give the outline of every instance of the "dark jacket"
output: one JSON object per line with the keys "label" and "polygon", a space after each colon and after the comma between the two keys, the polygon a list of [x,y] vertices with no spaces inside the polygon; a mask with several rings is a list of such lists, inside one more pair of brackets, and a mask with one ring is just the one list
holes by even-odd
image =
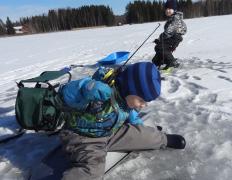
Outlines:
{"label": "dark jacket", "polygon": [[172,16],[168,18],[168,19],[164,26],[164,32],[160,34],[159,39],[156,39],[155,42],[157,44],[155,48],[156,52],[161,52],[164,50],[174,51],[181,41],[183,40],[182,35],[186,34],[187,30],[187,27],[183,20],[183,13],[181,12],[175,12]]}

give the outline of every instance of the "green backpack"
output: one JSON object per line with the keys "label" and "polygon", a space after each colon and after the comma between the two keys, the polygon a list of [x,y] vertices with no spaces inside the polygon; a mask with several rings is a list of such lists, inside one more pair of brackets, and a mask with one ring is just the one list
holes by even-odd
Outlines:
{"label": "green backpack", "polygon": [[[49,81],[57,79],[63,75],[68,74],[69,76],[68,83],[71,79],[71,74],[68,72],[62,70],[60,71],[45,71],[39,76],[31,79],[23,80],[17,83],[19,88],[16,100],[15,108],[16,116],[17,121],[22,128],[25,129],[39,131],[41,130],[46,131],[53,131],[60,127],[64,124],[65,118],[66,113],[67,115],[67,110],[64,106],[61,98],[56,90],[60,85],[60,83],[57,83],[53,86]],[[25,87],[25,83],[30,84],[34,83],[32,87]]]}

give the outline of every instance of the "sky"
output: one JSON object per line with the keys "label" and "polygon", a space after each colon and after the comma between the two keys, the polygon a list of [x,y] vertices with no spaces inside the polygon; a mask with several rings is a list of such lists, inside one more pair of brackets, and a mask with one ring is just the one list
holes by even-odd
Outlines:
{"label": "sky", "polygon": [[119,15],[123,14],[125,12],[125,8],[126,6],[129,2],[133,2],[135,0],[0,0],[0,18],[4,21],[6,20],[7,16],[13,21],[17,20],[21,17],[29,16],[34,15],[39,15],[45,13],[47,13],[49,9],[53,9],[71,7],[79,7],[83,5],[109,5],[112,9],[114,13],[114,14]]}

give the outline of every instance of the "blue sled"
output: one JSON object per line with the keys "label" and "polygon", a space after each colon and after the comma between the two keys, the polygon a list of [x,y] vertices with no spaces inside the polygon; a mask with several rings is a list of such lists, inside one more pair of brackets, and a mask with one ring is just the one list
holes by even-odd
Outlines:
{"label": "blue sled", "polygon": [[98,61],[99,64],[102,65],[112,65],[119,64],[127,60],[130,52],[125,51],[121,51],[119,52],[115,52],[110,54],[106,57]]}

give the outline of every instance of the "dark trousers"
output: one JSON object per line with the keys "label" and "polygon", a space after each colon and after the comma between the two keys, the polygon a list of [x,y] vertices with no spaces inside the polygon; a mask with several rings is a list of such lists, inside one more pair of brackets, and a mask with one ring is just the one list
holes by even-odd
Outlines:
{"label": "dark trousers", "polygon": [[165,40],[163,33],[161,33],[159,41],[158,38],[155,42],[156,44],[155,49],[156,55],[153,57],[152,62],[158,67],[165,64],[167,68],[168,67],[171,67],[176,65],[176,60],[173,55],[173,51],[177,48],[179,44],[183,39],[181,35],[180,34],[176,34],[169,38],[166,38]]}
{"label": "dark trousers", "polygon": [[155,55],[152,60],[153,63],[158,67],[160,67],[162,65],[166,65],[168,67],[174,66],[175,61],[176,61],[171,51],[167,49],[160,49],[162,50],[157,50]]}
{"label": "dark trousers", "polygon": [[104,174],[105,170],[105,164],[106,156],[108,151],[123,152],[132,151],[151,150],[156,149],[165,148],[167,144],[167,138],[165,134],[156,128],[144,126],[136,126],[129,124],[125,124],[117,132],[109,137],[93,138],[81,136],[71,131],[65,130],[61,133],[60,137],[63,144],[63,149],[69,156],[72,163],[72,168],[64,172],[63,176],[63,180],[98,180],[103,179]]}

